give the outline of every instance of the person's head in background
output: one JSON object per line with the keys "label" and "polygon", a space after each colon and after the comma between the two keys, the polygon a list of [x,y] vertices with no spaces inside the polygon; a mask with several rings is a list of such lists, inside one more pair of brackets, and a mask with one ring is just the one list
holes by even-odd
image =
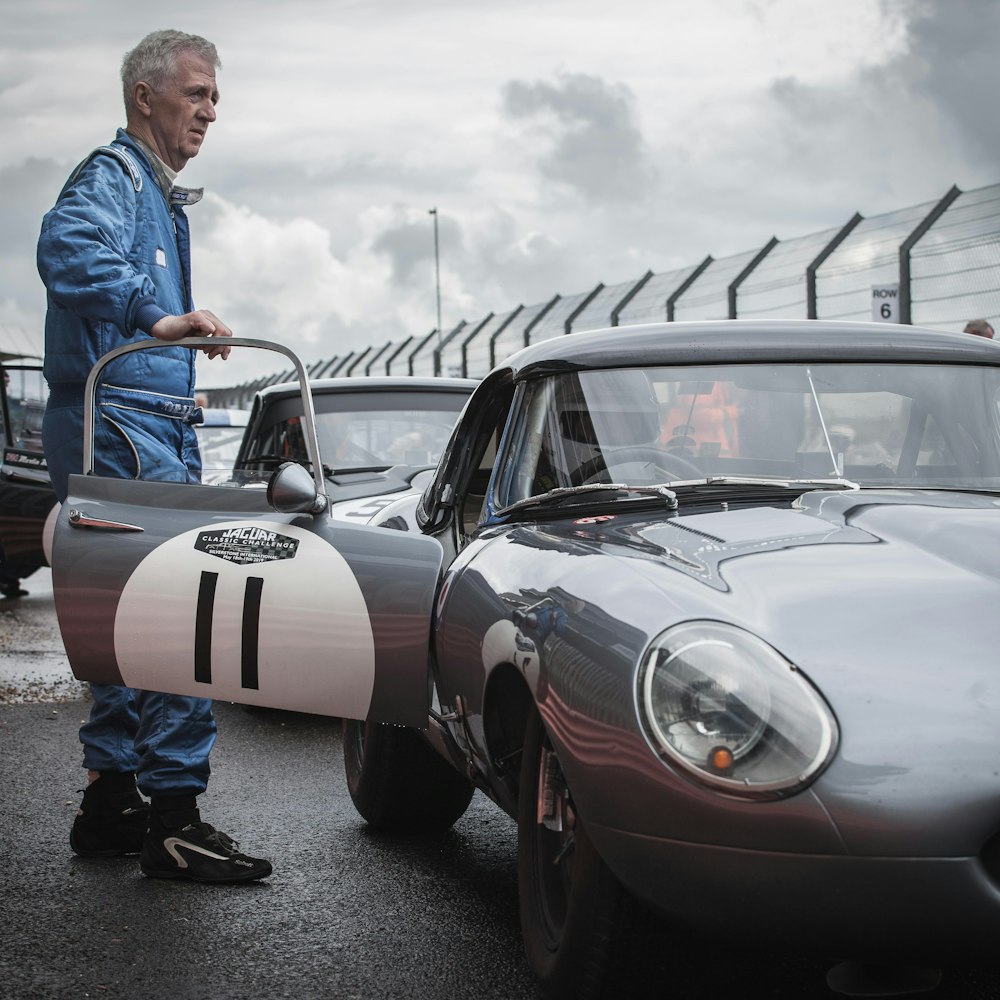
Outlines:
{"label": "person's head in background", "polygon": [[976,319],[968,322],[965,327],[963,332],[991,339],[994,337],[994,328],[984,319]]}

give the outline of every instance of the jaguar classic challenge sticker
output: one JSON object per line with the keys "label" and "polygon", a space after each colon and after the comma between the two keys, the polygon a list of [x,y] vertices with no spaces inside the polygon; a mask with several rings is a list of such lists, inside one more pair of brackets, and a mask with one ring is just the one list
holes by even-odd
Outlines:
{"label": "jaguar classic challenge sticker", "polygon": [[294,558],[299,544],[298,540],[278,532],[255,526],[240,526],[199,532],[194,544],[196,550],[239,565],[256,564]]}

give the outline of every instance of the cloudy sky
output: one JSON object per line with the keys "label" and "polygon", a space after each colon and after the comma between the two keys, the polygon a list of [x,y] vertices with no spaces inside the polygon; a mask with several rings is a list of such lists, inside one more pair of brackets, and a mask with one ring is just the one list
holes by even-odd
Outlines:
{"label": "cloudy sky", "polygon": [[[428,333],[436,324],[432,206],[439,210],[443,328],[583,290],[738,252],[843,224],[856,210],[869,217],[940,197],[955,183],[965,191],[1000,181],[1000,142],[994,98],[1000,49],[1000,3],[990,0],[512,0],[488,5],[466,0],[257,0],[142,5],[120,0],[0,0],[0,326],[36,332],[43,326],[44,294],[33,261],[39,223],[72,166],[124,122],[118,71],[123,53],[149,30],[170,26],[211,38],[221,54],[219,118],[180,182],[207,188],[206,201],[192,209],[196,301],[223,317],[237,334],[286,341],[309,362],[373,343]],[[203,385],[234,384],[260,372],[261,358],[203,363]]]}

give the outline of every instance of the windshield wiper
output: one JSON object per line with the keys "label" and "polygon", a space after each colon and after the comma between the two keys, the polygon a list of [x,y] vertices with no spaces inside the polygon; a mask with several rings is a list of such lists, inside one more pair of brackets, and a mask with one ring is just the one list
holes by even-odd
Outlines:
{"label": "windshield wiper", "polygon": [[503,514],[538,506],[556,505],[565,500],[593,493],[610,492],[662,498],[668,510],[674,510],[678,507],[676,495],[668,484],[645,487],[632,486],[622,483],[597,483],[586,485],[567,487],[558,487],[538,495],[516,501],[498,512]]}
{"label": "windshield wiper", "polygon": [[773,488],[785,490],[822,489],[860,490],[860,484],[844,478],[781,479],[744,476],[710,476],[704,478],[688,480],[678,480],[646,487],[634,486],[623,483],[599,483],[568,487],[558,487],[541,494],[514,502],[497,513],[506,514],[533,507],[557,505],[564,501],[594,493],[622,493],[630,495],[657,497],[663,499],[668,510],[676,510],[678,506],[677,491],[718,486]]}
{"label": "windshield wiper", "polygon": [[813,489],[831,489],[860,490],[860,484],[842,477],[789,479],[762,477],[727,475],[721,475],[695,479],[670,481],[662,485],[672,490],[710,486],[734,486],[771,487],[781,489],[797,490],[802,488]]}

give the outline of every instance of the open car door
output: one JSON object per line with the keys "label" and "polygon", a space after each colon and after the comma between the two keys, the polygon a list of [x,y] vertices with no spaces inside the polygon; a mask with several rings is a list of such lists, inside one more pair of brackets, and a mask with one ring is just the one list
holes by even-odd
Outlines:
{"label": "open car door", "polygon": [[[264,347],[286,355],[296,365],[303,393],[304,421],[312,474],[292,463],[275,471],[267,487],[146,482],[98,477],[92,473],[94,388],[101,368],[125,352],[162,346],[148,340],[121,348],[100,359],[85,390],[85,474],[70,477],[69,493],[56,525],[53,549],[53,587],[58,618],[71,667],[78,679],[298,711],[422,727],[428,723],[428,634],[443,552],[435,540],[398,531],[336,522],[330,518],[307,375],[297,356],[275,343],[233,338],[233,347]],[[209,338],[191,338],[182,347],[218,346]]]}

